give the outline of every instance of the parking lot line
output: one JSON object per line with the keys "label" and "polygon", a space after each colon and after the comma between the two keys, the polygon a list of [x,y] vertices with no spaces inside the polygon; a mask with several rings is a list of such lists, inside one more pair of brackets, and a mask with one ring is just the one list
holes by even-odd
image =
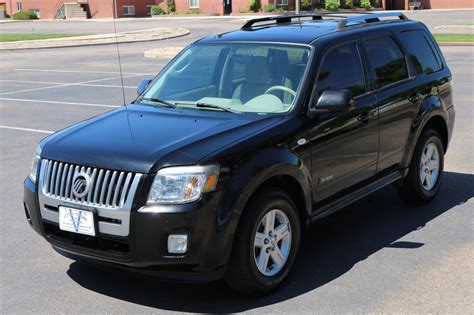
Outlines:
{"label": "parking lot line", "polygon": [[16,130],[32,132],[48,134],[50,134],[55,133],[52,131],[38,129],[35,129],[19,127],[8,126],[0,125],[0,129],[5,129]]}
{"label": "parking lot line", "polygon": [[[63,70],[43,69],[37,69],[31,68],[27,69],[21,68],[15,68],[12,70],[17,71],[38,72],[48,72],[69,73],[81,73],[102,74],[120,74],[120,72],[106,71],[94,71],[74,70]],[[121,74],[128,75],[156,75],[156,73],[146,73],[128,72],[124,72]]]}
{"label": "parking lot line", "polygon": [[[70,83],[66,83],[53,86],[42,87],[15,91],[0,93],[0,95],[7,95],[26,92],[36,91],[64,87],[77,85],[104,81],[116,79],[120,79],[122,77],[107,77],[109,78],[98,79],[85,81]],[[130,75],[124,76],[124,78],[128,78],[136,76],[140,76],[137,74],[135,75]]]}
{"label": "parking lot line", "polygon": [[[66,84],[61,82],[41,81],[37,81],[17,80],[11,80],[5,79],[7,80],[0,80],[0,82],[24,83],[37,84],[59,85],[61,85]],[[118,85],[97,84],[76,83],[74,85],[91,87],[122,88],[122,86]],[[134,86],[123,86],[124,88],[131,89],[136,89],[136,87]]]}
{"label": "parking lot line", "polygon": [[38,100],[28,99],[7,98],[0,97],[0,100],[10,101],[19,102],[40,103],[51,104],[56,104],[60,105],[62,104],[66,105],[79,106],[102,107],[115,108],[121,107],[122,106],[105,104],[84,103],[73,102],[55,101]]}

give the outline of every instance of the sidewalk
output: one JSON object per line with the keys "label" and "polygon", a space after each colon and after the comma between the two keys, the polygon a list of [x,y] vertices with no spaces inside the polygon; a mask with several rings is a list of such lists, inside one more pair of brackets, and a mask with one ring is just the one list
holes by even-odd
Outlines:
{"label": "sidewalk", "polygon": [[157,28],[145,30],[124,32],[113,34],[115,33],[83,36],[64,38],[36,40],[9,42],[0,43],[0,50],[30,49],[43,48],[73,47],[78,46],[100,45],[107,44],[137,42],[161,40],[184,36],[190,33],[186,28]]}

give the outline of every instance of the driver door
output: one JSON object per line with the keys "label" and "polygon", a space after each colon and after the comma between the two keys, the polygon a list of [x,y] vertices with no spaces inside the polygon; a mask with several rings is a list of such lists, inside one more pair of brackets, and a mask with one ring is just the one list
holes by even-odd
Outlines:
{"label": "driver door", "polygon": [[313,191],[315,198],[315,202],[319,202],[337,194],[375,175],[378,156],[378,114],[375,96],[369,93],[359,51],[360,51],[358,42],[354,40],[333,47],[328,49],[322,59],[313,94],[314,105],[323,91],[348,89],[352,92],[353,106],[349,111],[335,113],[321,112],[313,119],[311,131]]}

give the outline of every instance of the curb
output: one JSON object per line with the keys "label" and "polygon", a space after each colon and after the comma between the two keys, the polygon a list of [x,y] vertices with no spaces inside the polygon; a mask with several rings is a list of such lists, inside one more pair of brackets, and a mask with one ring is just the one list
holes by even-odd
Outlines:
{"label": "curb", "polygon": [[438,42],[436,43],[440,46],[474,46],[474,42]]}
{"label": "curb", "polygon": [[103,34],[95,35],[79,36],[68,38],[49,39],[9,42],[0,43],[0,51],[5,50],[25,50],[34,49],[57,48],[78,47],[102,45],[116,44],[117,41],[120,44],[163,40],[181,37],[190,34],[190,30],[183,28],[157,28],[145,30],[125,32],[114,34]]}

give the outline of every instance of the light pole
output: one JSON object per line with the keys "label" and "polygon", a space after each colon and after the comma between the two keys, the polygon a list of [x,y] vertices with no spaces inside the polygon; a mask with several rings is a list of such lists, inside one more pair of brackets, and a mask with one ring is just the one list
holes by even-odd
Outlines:
{"label": "light pole", "polygon": [[300,0],[295,0],[295,8],[296,14],[299,14],[300,12]]}

